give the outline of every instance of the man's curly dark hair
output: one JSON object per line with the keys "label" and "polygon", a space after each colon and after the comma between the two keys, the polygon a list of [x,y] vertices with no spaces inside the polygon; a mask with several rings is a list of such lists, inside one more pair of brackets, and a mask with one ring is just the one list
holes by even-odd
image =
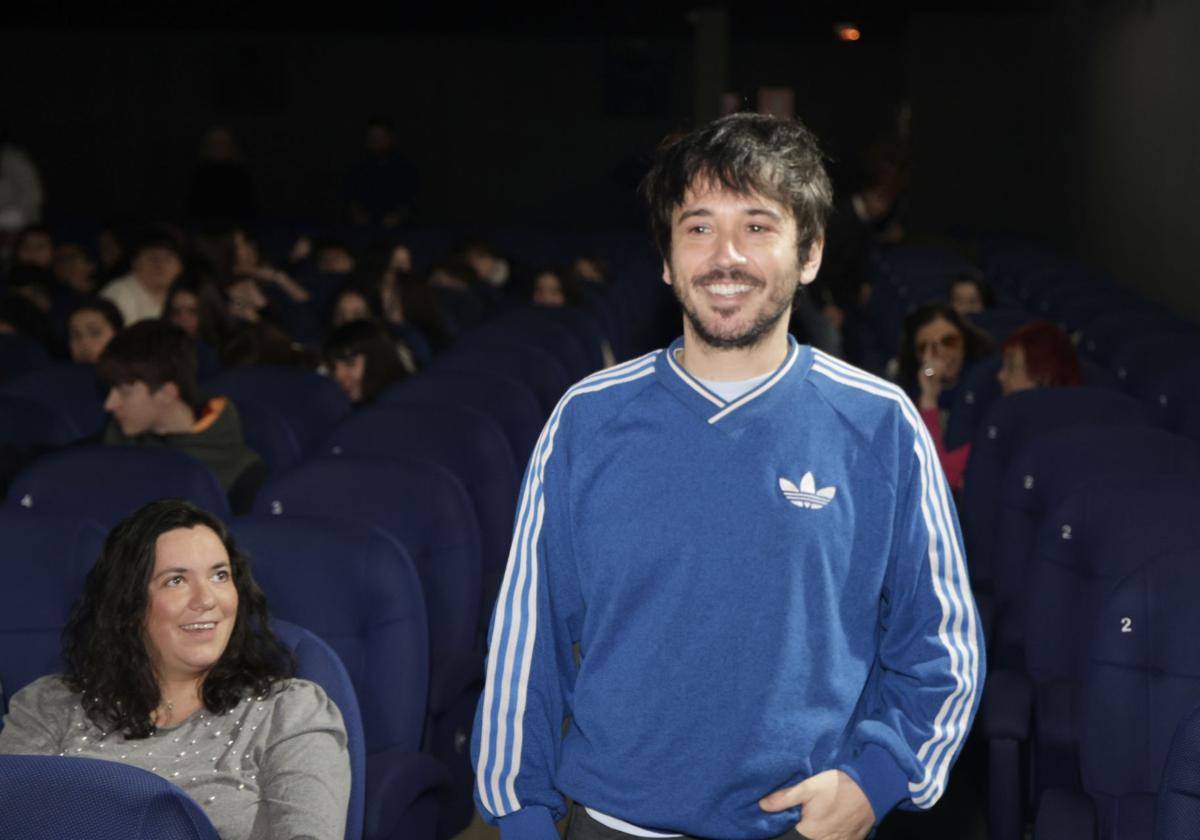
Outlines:
{"label": "man's curly dark hair", "polygon": [[172,530],[206,526],[220,538],[228,554],[238,600],[235,624],[225,651],[204,678],[201,694],[204,707],[213,714],[224,714],[248,694],[268,695],[277,683],[294,674],[294,658],[271,631],[265,596],[253,578],[245,557],[239,553],[225,525],[217,518],[184,499],[164,499],[147,504],[117,524],[107,537],[101,555],[90,572],[63,632],[66,686],[82,695],[81,705],[92,722],[105,731],[120,732],[128,739],[146,738],[157,730],[151,716],[161,702],[160,690],[145,643],[145,623],[158,537]]}

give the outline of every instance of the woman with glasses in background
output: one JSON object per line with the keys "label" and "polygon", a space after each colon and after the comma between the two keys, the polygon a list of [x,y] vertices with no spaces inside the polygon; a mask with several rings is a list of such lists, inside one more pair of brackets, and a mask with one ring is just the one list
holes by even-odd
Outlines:
{"label": "woman with glasses in background", "polygon": [[970,448],[969,444],[947,452],[943,444],[943,431],[947,412],[968,369],[991,351],[991,342],[986,336],[968,323],[951,306],[941,303],[929,303],[918,308],[906,316],[903,326],[899,356],[899,383],[912,398],[934,442],[948,482],[954,491],[960,491]]}

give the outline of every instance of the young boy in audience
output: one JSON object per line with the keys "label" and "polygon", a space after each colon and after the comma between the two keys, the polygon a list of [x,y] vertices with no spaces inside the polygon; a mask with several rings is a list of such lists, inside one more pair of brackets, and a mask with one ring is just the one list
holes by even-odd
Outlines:
{"label": "young boy in audience", "polygon": [[182,329],[165,321],[149,320],[133,324],[113,338],[102,353],[97,368],[98,377],[110,388],[104,407],[113,416],[103,434],[104,444],[163,446],[187,453],[209,466],[228,495],[235,513],[248,511],[267,471],[263,463],[244,443],[236,407],[226,397],[199,398],[196,377],[197,362],[193,342]]}
{"label": "young boy in audience", "polygon": [[101,296],[112,301],[120,310],[127,324],[161,316],[169,289],[183,271],[184,265],[180,247],[170,233],[164,230],[155,230],[146,235],[139,243],[132,257],[130,274],[112,281],[99,292]]}

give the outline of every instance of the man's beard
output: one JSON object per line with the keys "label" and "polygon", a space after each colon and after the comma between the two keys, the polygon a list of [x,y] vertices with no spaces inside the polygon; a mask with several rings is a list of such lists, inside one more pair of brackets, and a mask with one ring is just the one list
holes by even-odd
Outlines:
{"label": "man's beard", "polygon": [[[697,313],[684,299],[680,292],[679,280],[672,271],[671,287],[696,337],[703,343],[715,349],[723,350],[751,348],[761,343],[790,310],[796,290],[780,298],[768,298],[765,310],[742,332],[731,335],[718,335],[706,327]],[[761,288],[767,285],[759,276],[736,269],[731,271],[713,270],[691,281],[691,288],[701,287],[709,281],[736,280]]]}

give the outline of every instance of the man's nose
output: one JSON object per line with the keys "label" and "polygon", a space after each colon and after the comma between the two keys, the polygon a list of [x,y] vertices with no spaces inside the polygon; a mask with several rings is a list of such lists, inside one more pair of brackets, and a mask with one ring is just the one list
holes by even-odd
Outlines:
{"label": "man's nose", "polygon": [[741,251],[736,237],[730,234],[719,234],[716,238],[715,252],[713,258],[715,263],[722,268],[730,268],[743,265],[746,261],[746,257]]}

